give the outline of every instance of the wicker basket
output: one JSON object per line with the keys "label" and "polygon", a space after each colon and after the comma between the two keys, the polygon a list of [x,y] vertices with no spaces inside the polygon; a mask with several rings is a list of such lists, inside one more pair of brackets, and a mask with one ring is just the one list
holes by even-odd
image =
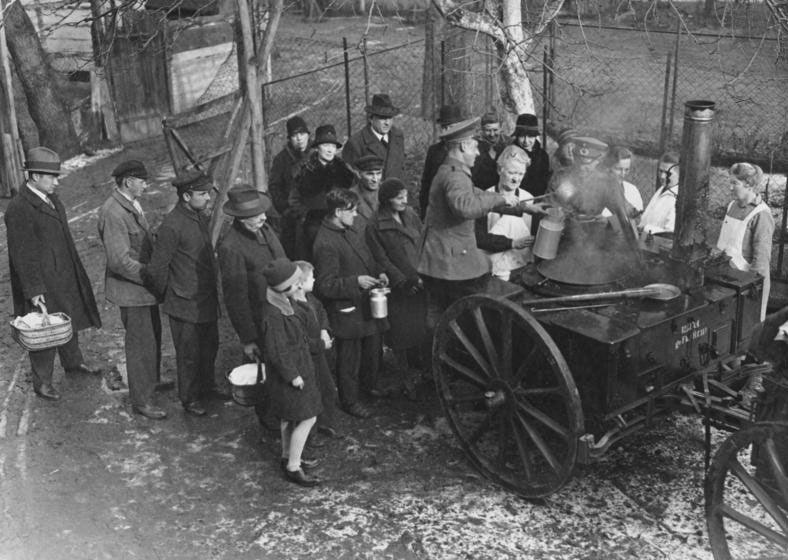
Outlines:
{"label": "wicker basket", "polygon": [[66,314],[58,312],[59,313],[43,314],[46,321],[50,317],[57,317],[63,320],[63,323],[44,325],[40,327],[25,329],[20,329],[11,322],[12,334],[15,341],[26,350],[31,351],[39,351],[57,347],[66,343],[72,338],[73,332],[71,319]]}

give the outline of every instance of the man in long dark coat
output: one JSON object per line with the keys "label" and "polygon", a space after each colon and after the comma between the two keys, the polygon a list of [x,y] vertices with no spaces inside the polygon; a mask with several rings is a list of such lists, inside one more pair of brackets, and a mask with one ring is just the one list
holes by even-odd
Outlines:
{"label": "man in long dark coat", "polygon": [[400,109],[393,105],[388,94],[374,94],[371,104],[366,106],[368,124],[349,138],[342,151],[342,159],[349,164],[354,166],[361,157],[367,155],[376,155],[384,161],[383,178],[395,177],[402,178],[404,171],[405,152],[403,132],[398,128],[393,126],[393,118],[400,113]]}
{"label": "man in long dark coat", "polygon": [[49,312],[63,312],[72,319],[73,337],[69,342],[57,348],[29,353],[34,391],[42,398],[56,400],[61,397],[52,384],[55,353],[59,354],[61,364],[67,372],[97,373],[101,371],[86,366],[78,342],[78,331],[91,327],[101,327],[101,322],[90,281],[78,255],[68,224],[64,206],[55,193],[60,172],[60,158],[55,152],[42,146],[28,150],[25,166],[29,179],[19,190],[18,194],[9,204],[4,218],[6,223],[12,290],[15,315],[20,316],[44,307]]}
{"label": "man in long dark coat", "polygon": [[336,341],[337,357],[337,375],[339,394],[342,407],[351,415],[362,418],[370,417],[370,413],[360,400],[360,389],[372,396],[378,395],[377,378],[382,341],[381,334],[387,327],[387,321],[372,318],[369,309],[369,289],[388,285],[388,278],[380,270],[364,240],[352,225],[357,214],[358,196],[347,189],[333,189],[326,197],[329,213],[324,220],[316,238],[314,247],[316,278],[315,292],[325,305]]}
{"label": "man in long dark coat", "polygon": [[[224,213],[234,217],[233,225],[224,236],[217,249],[221,276],[224,301],[228,316],[243,347],[244,356],[251,361],[262,357],[263,346],[261,329],[263,304],[266,300],[267,283],[262,272],[267,264],[278,258],[286,258],[285,252],[273,229],[268,225],[266,212],[272,207],[271,199],[267,194],[259,192],[250,185],[241,184],[228,191],[228,200],[223,207]],[[279,429],[279,419],[270,418],[268,394],[255,408],[262,425],[270,429]]]}
{"label": "man in long dark coat", "polygon": [[173,180],[173,186],[177,189],[179,200],[176,206],[164,219],[159,229],[150,262],[145,269],[144,277],[154,292],[163,300],[162,311],[168,315],[176,354],[178,389],[179,397],[186,412],[200,417],[207,413],[200,400],[215,387],[214,364],[218,348],[218,302],[216,269],[209,227],[209,218],[204,212],[208,205],[213,184],[207,176],[195,172]]}

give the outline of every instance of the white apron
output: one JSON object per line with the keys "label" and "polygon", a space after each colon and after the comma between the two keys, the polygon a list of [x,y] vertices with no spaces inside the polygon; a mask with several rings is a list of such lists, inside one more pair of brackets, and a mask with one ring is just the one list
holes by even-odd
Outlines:
{"label": "white apron", "polygon": [[[522,216],[502,215],[491,211],[487,216],[488,232],[492,234],[502,235],[510,239],[515,239],[531,235],[531,216],[526,213]],[[524,266],[531,261],[531,247],[522,249],[512,249],[496,253],[488,253],[492,268],[492,275],[504,280],[509,280],[511,271]],[[519,189],[519,199],[523,201],[532,199],[532,195],[523,189]],[[487,192],[497,192],[494,187]]]}
{"label": "white apron", "polygon": [[[744,271],[750,271],[750,263],[743,258],[743,240],[750,222],[758,213],[769,210],[768,204],[761,202],[743,219],[738,219],[728,215],[735,201],[732,201],[728,206],[717,243],[717,248],[723,251],[731,258],[730,267]],[[770,279],[768,275],[764,278],[763,287],[761,317],[761,322],[765,318],[770,288]]]}

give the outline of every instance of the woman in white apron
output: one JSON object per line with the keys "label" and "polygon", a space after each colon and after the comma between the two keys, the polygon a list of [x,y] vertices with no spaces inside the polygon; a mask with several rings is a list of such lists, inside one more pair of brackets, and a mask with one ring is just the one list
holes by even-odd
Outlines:
{"label": "woman in white apron", "polygon": [[764,174],[759,166],[747,163],[735,163],[730,170],[730,187],[734,200],[729,204],[716,246],[730,257],[730,266],[739,270],[756,272],[764,277],[761,313],[761,321],[765,318],[770,288],[770,263],[772,248],[772,241],[775,224],[770,208],[762,199],[759,193]]}
{"label": "woman in white apron", "polygon": [[485,217],[477,221],[476,234],[477,246],[489,255],[493,276],[506,280],[510,279],[511,271],[521,268],[531,261],[531,248],[533,244],[533,237],[531,233],[531,214],[544,213],[543,204],[528,202],[534,197],[527,191],[519,187],[530,161],[525,151],[515,145],[510,145],[502,151],[497,160],[499,179],[498,185],[489,188],[487,192],[515,193],[521,204],[505,213],[491,212]]}

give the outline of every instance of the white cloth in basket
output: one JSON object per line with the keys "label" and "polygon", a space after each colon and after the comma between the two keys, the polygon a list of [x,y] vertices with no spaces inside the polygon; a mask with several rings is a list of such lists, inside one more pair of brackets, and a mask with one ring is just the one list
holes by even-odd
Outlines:
{"label": "white cloth in basket", "polygon": [[48,322],[44,322],[45,315],[39,312],[31,312],[22,317],[16,317],[13,322],[14,327],[21,330],[31,330],[40,328],[44,326],[51,326],[65,323],[66,322],[60,315],[47,315]]}
{"label": "white cloth in basket", "polygon": [[[255,385],[257,382],[258,369],[257,364],[252,363],[239,366],[233,369],[228,376],[229,381],[234,385],[239,386]],[[265,367],[263,363],[262,367],[263,369],[263,374],[262,379],[265,380]]]}

